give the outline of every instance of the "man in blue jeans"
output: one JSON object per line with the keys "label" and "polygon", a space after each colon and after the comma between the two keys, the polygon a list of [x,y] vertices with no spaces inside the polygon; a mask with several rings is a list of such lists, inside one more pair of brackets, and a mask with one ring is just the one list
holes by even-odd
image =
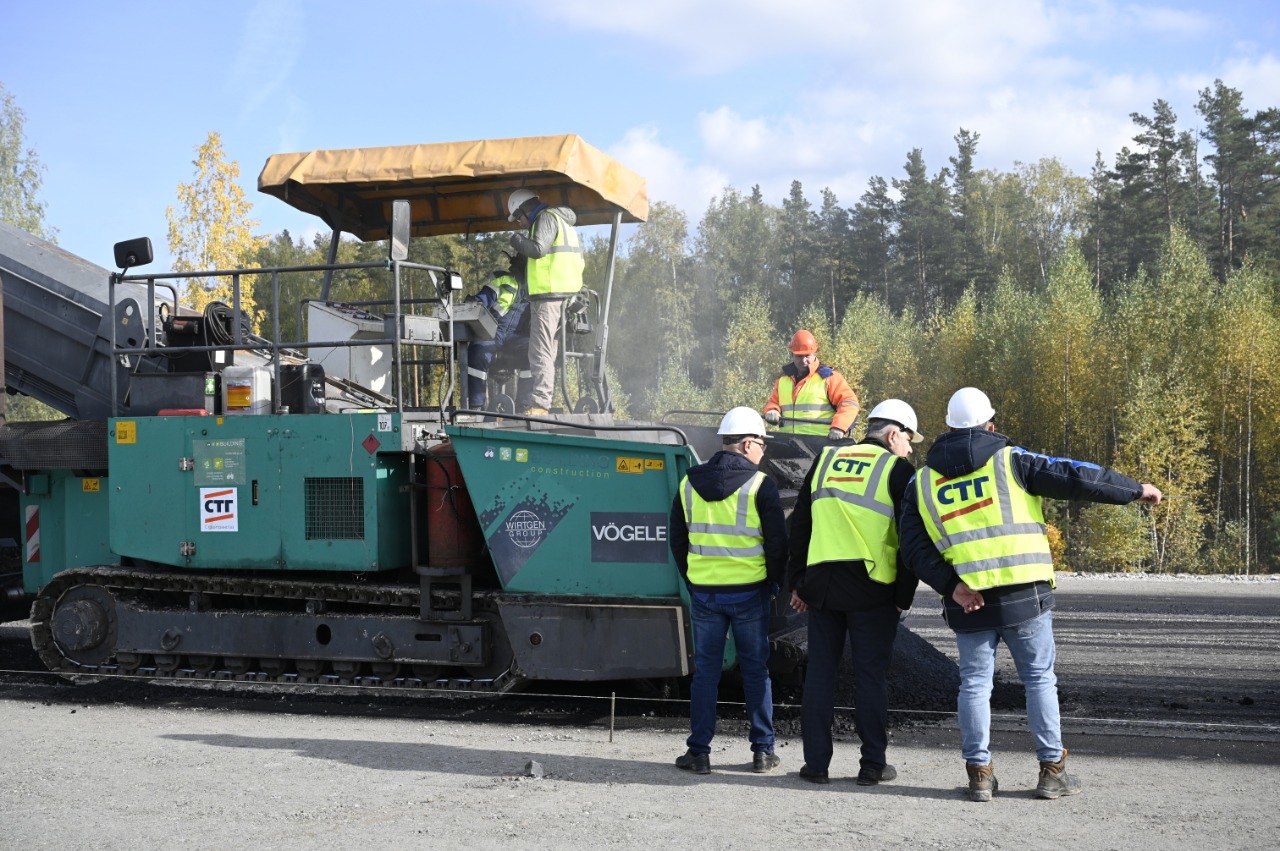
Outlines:
{"label": "man in blue jeans", "polygon": [[1054,666],[1056,651],[1052,628],[1054,571],[1042,508],[1043,497],[1122,505],[1136,501],[1157,505],[1163,496],[1158,488],[1093,464],[1036,454],[1017,446],[995,430],[995,413],[987,395],[973,387],[959,389],[949,400],[946,422],[952,429],[936,439],[904,500],[899,519],[900,551],[904,564],[944,598],[944,618],[956,634],[961,682],[957,711],[971,801],[988,802],[998,787],[989,747],[990,705],[997,645],[1005,641],[1026,691],[1027,722],[1035,742],[1040,769],[1034,796],[1047,800],[1078,793],[1080,780],[1066,772],[1067,750],[1063,747]]}
{"label": "man in blue jeans", "polygon": [[766,428],[760,415],[751,408],[739,407],[727,412],[718,430],[724,448],[705,463],[692,467],[680,483],[671,511],[668,542],[689,590],[695,657],[690,699],[691,730],[686,753],[675,760],[678,767],[699,774],[710,774],[710,745],[715,732],[719,684],[728,633],[732,631],[745,695],[754,772],[767,773],[780,763],[774,752],[773,704],[768,665],[771,604],[786,569],[788,544],[785,520],[777,485],[757,468],[764,453]]}

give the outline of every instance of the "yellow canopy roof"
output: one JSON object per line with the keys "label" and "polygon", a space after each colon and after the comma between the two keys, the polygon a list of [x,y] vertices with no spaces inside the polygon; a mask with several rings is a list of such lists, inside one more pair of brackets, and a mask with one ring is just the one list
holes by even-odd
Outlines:
{"label": "yellow canopy roof", "polygon": [[516,188],[528,188],[550,205],[571,207],[579,225],[608,224],[619,211],[624,222],[643,222],[649,213],[645,180],[574,134],[509,139],[278,154],[269,157],[258,179],[259,190],[281,199],[295,208],[317,215],[331,227],[367,240],[388,239],[392,200],[407,200],[411,202],[413,236],[512,230],[518,226],[507,221],[506,197]]}

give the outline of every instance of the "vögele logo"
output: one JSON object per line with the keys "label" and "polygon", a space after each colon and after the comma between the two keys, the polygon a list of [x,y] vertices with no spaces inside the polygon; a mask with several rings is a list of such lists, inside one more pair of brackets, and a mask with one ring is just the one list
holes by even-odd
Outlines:
{"label": "v\u00f6gele logo", "polygon": [[591,512],[591,561],[606,563],[666,563],[670,557],[667,541],[668,514],[656,512]]}
{"label": "v\u00f6gele logo", "polygon": [[521,510],[512,514],[505,524],[507,535],[516,546],[526,549],[537,546],[546,532],[546,523],[533,512],[526,510]]}

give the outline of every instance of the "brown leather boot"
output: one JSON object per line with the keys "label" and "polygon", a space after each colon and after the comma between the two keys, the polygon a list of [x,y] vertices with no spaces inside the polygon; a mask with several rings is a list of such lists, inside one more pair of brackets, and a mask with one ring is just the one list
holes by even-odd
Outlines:
{"label": "brown leather boot", "polygon": [[1080,781],[1075,776],[1067,774],[1065,764],[1068,749],[1064,748],[1060,760],[1056,762],[1040,762],[1039,780],[1035,792],[1035,797],[1042,799],[1053,799],[1078,793],[1082,788]]}
{"label": "brown leather boot", "polygon": [[993,762],[986,765],[966,765],[969,779],[969,800],[976,802],[990,802],[994,793],[998,789],[998,781],[995,776]]}

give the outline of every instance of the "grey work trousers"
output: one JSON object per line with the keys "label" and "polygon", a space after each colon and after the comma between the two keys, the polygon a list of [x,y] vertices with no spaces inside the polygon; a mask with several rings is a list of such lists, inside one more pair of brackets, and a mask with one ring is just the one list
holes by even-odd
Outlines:
{"label": "grey work trousers", "polygon": [[531,398],[531,406],[550,409],[554,393],[555,373],[558,348],[558,334],[564,310],[565,299],[534,299],[530,301],[529,364],[533,387]]}

